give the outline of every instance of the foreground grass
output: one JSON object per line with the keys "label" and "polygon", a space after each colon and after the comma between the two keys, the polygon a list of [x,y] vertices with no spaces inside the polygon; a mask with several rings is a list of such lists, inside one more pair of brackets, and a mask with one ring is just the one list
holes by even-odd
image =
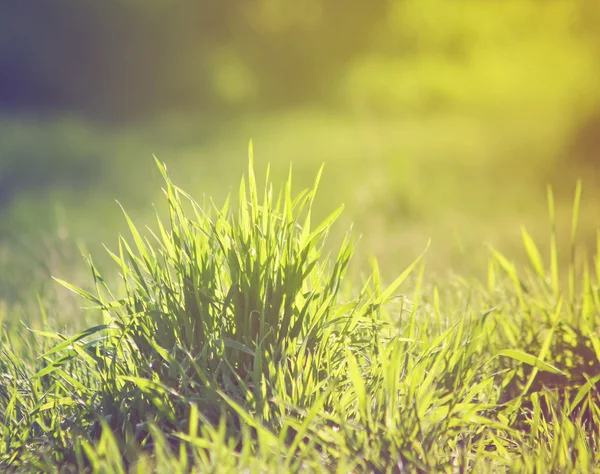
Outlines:
{"label": "foreground grass", "polygon": [[279,193],[269,183],[259,192],[251,162],[236,203],[201,205],[172,183],[163,164],[158,164],[165,181],[168,223],[159,218],[152,230],[139,231],[127,216],[132,238],[120,237],[117,248],[108,251],[120,274],[120,281],[106,281],[89,257],[95,291],[89,292],[58,279],[59,283],[81,296],[101,322],[75,335],[57,334],[50,318],[42,330],[16,329],[7,322],[2,334],[0,405],[0,465],[5,471],[124,472],[230,472],[323,472],[587,472],[598,468],[600,341],[597,333],[600,314],[600,259],[596,253],[592,265],[578,264],[574,254],[580,191],[576,195],[568,279],[561,282],[556,232],[551,233],[549,262],[544,262],[531,237],[523,230],[523,242],[531,265],[521,269],[492,249],[487,282],[468,284],[459,279],[436,287],[423,280],[423,264],[419,258],[386,287],[381,282],[376,262],[369,277],[357,282],[347,271],[355,248],[349,234],[334,253],[327,238],[340,210],[315,227],[311,222],[312,206],[319,178],[312,189],[293,195],[290,177]]}

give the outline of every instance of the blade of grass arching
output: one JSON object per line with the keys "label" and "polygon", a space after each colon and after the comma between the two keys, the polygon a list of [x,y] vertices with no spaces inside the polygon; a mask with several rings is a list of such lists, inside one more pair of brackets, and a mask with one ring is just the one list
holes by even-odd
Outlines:
{"label": "blade of grass arching", "polygon": [[99,272],[97,268],[94,264],[91,255],[86,258],[88,266],[91,270],[95,286],[97,297],[102,303],[101,309],[103,317],[103,321],[108,324],[112,320],[110,313],[108,305],[112,303],[106,301],[103,297],[103,288],[108,295],[111,301],[114,302],[116,299],[106,282]]}
{"label": "blade of grass arching", "polygon": [[550,269],[552,289],[555,297],[558,298],[560,290],[559,282],[558,263],[558,250],[557,245],[556,222],[554,198],[552,189],[549,185],[547,189],[549,215],[551,230],[551,237],[550,260],[551,258]]}
{"label": "blade of grass arching", "polygon": [[581,386],[578,391],[571,403],[570,410],[565,415],[569,416],[573,410],[577,408],[580,403],[588,394],[591,390],[597,391],[596,386],[597,383],[600,382],[600,375],[590,378],[584,374],[587,383]]}
{"label": "blade of grass arching", "polygon": [[54,361],[37,372],[31,377],[32,380],[39,379],[53,372],[74,358],[75,354],[72,352]]}
{"label": "blade of grass arching", "polygon": [[[292,203],[292,209],[296,214],[299,217],[311,199],[312,195],[309,189],[303,189],[293,198]],[[296,223],[296,227],[300,228],[300,225]]]}
{"label": "blade of grass arching", "polygon": [[331,272],[330,281],[327,287],[327,291],[332,291],[337,293],[342,290],[342,283],[349,267],[352,258],[354,254],[355,246],[354,238],[347,232],[344,237],[337,256],[334,261],[334,265]]}
{"label": "blade of grass arching", "polygon": [[378,301],[378,303],[382,304],[389,300],[392,295],[411,273],[419,262],[424,256],[429,248],[431,241],[430,239],[424,251],[417,257],[404,272],[391,283],[381,295]]}
{"label": "blade of grass arching", "polygon": [[543,262],[541,256],[537,247],[530,235],[526,230],[524,226],[521,227],[522,237],[527,256],[536,273],[541,280],[545,282],[545,276],[546,278]]}
{"label": "blade of grass arching", "polygon": [[194,212],[194,216],[196,216],[198,220],[201,220],[200,214],[205,217],[206,213],[203,209],[207,208],[206,207],[206,199],[203,200],[203,205],[200,205],[194,198],[194,197],[179,187],[177,186],[172,186],[176,191],[178,195],[182,196],[192,205],[192,209]]}
{"label": "blade of grass arching", "polygon": [[49,356],[64,349],[77,342],[98,332],[114,328],[114,326],[103,324],[89,328],[66,340],[40,356],[37,358],[44,358]]}
{"label": "blade of grass arching", "polygon": [[[170,435],[171,436],[186,442],[202,450],[201,452],[215,448],[215,444],[213,442],[201,437],[197,436],[191,436],[191,435],[179,432],[175,432]],[[189,472],[186,470],[181,471],[175,471],[178,472]],[[208,460],[206,460],[206,464],[208,464]],[[136,472],[140,472],[139,470]]]}
{"label": "blade of grass arching", "polygon": [[56,409],[58,407],[72,407],[77,405],[77,403],[72,396],[66,396],[64,397],[56,398],[44,403],[40,401],[31,411],[30,416],[38,415],[42,412]]}
{"label": "blade of grass arching", "polygon": [[88,292],[84,290],[74,286],[67,282],[56,277],[52,277],[52,279],[67,289],[84,298],[89,301],[93,302],[99,306],[102,306],[102,302],[97,298]]}
{"label": "blade of grass arching", "polygon": [[558,368],[552,365],[541,360],[537,357],[527,353],[520,350],[506,349],[508,350],[502,350],[497,353],[495,357],[505,356],[513,359],[519,362],[524,363],[538,369],[539,370],[555,374],[566,375],[565,373]]}
{"label": "blade of grass arching", "polygon": [[513,286],[517,295],[521,308],[527,313],[528,306],[525,300],[523,292],[525,288],[525,286],[519,277],[514,263],[510,262],[506,257],[492,247],[489,247],[494,257],[504,271],[508,276],[513,283]]}
{"label": "blade of grass arching", "polygon": [[330,228],[337,220],[344,209],[344,206],[342,205],[321,222],[313,232],[308,236],[307,241],[312,243],[322,232]]}
{"label": "blade of grass arching", "polygon": [[[89,395],[91,396],[94,392],[88,385],[85,385],[73,376],[67,373],[62,368],[57,368],[54,372],[56,382],[64,393],[68,393],[73,400],[73,404],[84,404],[81,398],[82,397]],[[103,378],[98,372],[92,372],[92,377],[99,379]],[[85,351],[77,344],[73,346],[79,350],[79,351],[85,353]],[[92,360],[90,365],[90,367],[94,367],[94,361]],[[88,358],[89,358],[89,354],[83,354]],[[62,380],[56,380],[58,376]],[[80,399],[74,399],[76,395]],[[66,382],[67,386],[62,382]]]}
{"label": "blade of grass arching", "polygon": [[[79,358],[87,363],[89,367],[97,368],[98,363],[104,363],[105,358],[96,356],[94,352],[95,346],[103,338],[99,338],[95,342],[87,343],[76,343],[72,345],[72,349],[79,357]],[[55,376],[59,376],[80,392],[89,392],[90,389],[77,380],[66,373],[62,369],[58,368],[54,371]],[[96,371],[92,371],[92,376],[96,378],[101,378],[100,374]]]}
{"label": "blade of grass arching", "polygon": [[211,197],[211,203],[213,207],[213,208],[217,213],[218,218],[225,219],[226,219],[229,214],[231,195],[229,194],[228,193],[223,204],[220,208],[213,202]]}
{"label": "blade of grass arching", "polygon": [[59,339],[64,341],[67,338],[63,335],[58,333],[54,333],[47,331],[42,331],[33,329],[28,327],[25,323],[21,322],[21,323],[25,329],[33,333],[41,336],[46,338],[55,339]]}
{"label": "blade of grass arching", "polygon": [[133,222],[127,213],[122,205],[117,201],[117,203],[121,209],[135,242],[141,257],[145,260],[150,260],[150,256],[145,244],[142,238]]}
{"label": "blade of grass arching", "polygon": [[317,173],[312,189],[313,192],[316,193],[319,187],[320,182],[322,177],[325,165],[326,164],[322,163]]}
{"label": "blade of grass arching", "polygon": [[127,271],[126,269],[124,270],[125,261],[122,258],[123,255],[122,248],[120,248],[120,252],[121,258],[117,255],[104,244],[102,244],[103,247],[106,252],[112,259],[121,269],[123,271],[122,275],[125,279],[127,275]]}
{"label": "blade of grass arching", "polygon": [[576,269],[575,267],[576,263],[575,259],[576,255],[576,243],[579,219],[579,214],[582,191],[582,184],[581,180],[578,180],[576,187],[575,195],[572,213],[572,215],[570,249],[569,284],[569,303],[573,306],[575,303],[575,286],[576,274],[575,276]]}
{"label": "blade of grass arching", "polygon": [[225,347],[241,352],[243,352],[251,356],[255,356],[255,352],[253,351],[245,345],[239,342],[226,337],[222,339]]}
{"label": "blade of grass arching", "polygon": [[168,180],[169,179],[167,171],[166,164],[160,161],[156,156],[157,155],[153,155],[154,160],[157,167],[158,168],[160,173],[164,180]]}

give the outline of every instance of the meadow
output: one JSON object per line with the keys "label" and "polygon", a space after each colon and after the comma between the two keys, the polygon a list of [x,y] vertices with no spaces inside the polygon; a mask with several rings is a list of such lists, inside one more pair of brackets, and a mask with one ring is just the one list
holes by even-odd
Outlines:
{"label": "meadow", "polygon": [[112,473],[186,472],[491,473],[600,472],[600,154],[600,8],[593,2],[461,2],[460,9],[440,0],[303,0],[293,4],[278,0],[147,2],[53,0],[48,2],[0,2],[0,296],[0,472]]}
{"label": "meadow", "polygon": [[[83,188],[64,185],[51,191],[54,199],[14,198],[3,219],[3,281],[0,413],[0,465],[5,472],[423,472],[591,472],[598,469],[600,279],[595,196],[592,170],[563,168],[554,176],[547,148],[528,148],[537,159],[506,161],[508,138],[493,151],[481,121],[432,119],[379,122],[377,127],[312,112],[266,119],[255,131],[249,164],[243,138],[255,117],[228,129],[225,137],[208,130],[203,148],[176,148],[153,128],[121,137],[108,131],[84,135],[81,144],[100,143],[115,156],[105,160],[108,174],[95,169]],[[410,144],[424,139],[430,129],[439,132],[429,148]],[[83,146],[70,137],[71,157],[81,156]],[[44,237],[35,237],[26,216],[32,216]],[[127,181],[145,183],[137,194],[128,190]],[[185,127],[176,126],[178,143],[185,143]],[[123,160],[133,150],[148,160]],[[402,151],[409,159],[392,158]]]}

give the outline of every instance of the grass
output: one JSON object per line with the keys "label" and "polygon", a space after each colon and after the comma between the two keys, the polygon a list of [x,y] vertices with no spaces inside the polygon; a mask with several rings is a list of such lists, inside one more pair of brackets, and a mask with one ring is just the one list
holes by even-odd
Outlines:
{"label": "grass", "polygon": [[549,192],[551,229],[548,261],[525,229],[521,235],[529,264],[518,266],[491,248],[486,281],[470,282],[457,278],[437,285],[425,278],[423,255],[386,286],[376,261],[365,279],[350,271],[355,242],[349,233],[336,248],[331,241],[339,209],[315,226],[313,204],[321,173],[311,189],[293,194],[291,169],[282,190],[274,189],[267,172],[264,189],[257,185],[252,157],[236,201],[199,203],[172,182],[163,163],[156,162],[165,183],[166,212],[158,211],[155,226],[139,230],[125,212],[131,238],[119,237],[117,248],[107,251],[120,278],[104,278],[91,257],[86,257],[92,278],[87,290],[57,278],[57,282],[83,299],[88,309],[79,313],[80,332],[59,331],[61,309],[72,311],[64,300],[36,302],[42,315],[32,327],[15,325],[14,320],[34,306],[0,307],[3,323],[0,358],[0,467],[6,472],[324,472],[587,472],[600,469],[598,449],[600,368],[600,257],[578,260],[576,241],[582,187],[577,187],[566,270],[560,268],[553,197]]}

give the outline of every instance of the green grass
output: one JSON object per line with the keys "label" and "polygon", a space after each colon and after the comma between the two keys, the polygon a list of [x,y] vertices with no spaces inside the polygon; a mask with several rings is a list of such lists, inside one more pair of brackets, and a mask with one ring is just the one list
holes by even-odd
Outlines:
{"label": "green grass", "polygon": [[[423,255],[385,286],[376,260],[366,278],[353,271],[354,239],[335,230],[340,209],[315,225],[313,203],[321,174],[309,190],[293,193],[291,171],[280,190],[266,177],[264,189],[257,185],[252,157],[237,197],[219,206],[206,199],[202,204],[173,184],[164,165],[156,162],[164,180],[164,207],[159,207],[155,224],[141,230],[125,215],[130,237],[119,236],[117,246],[107,251],[114,268],[103,271],[87,256],[91,280],[74,285],[54,275],[59,283],[82,299],[88,310],[76,310],[64,293],[1,307],[0,466],[4,471],[93,472],[325,472],[588,472],[600,469],[598,450],[600,367],[600,257],[579,259],[576,246],[582,188],[577,188],[569,243],[558,240],[553,195],[549,193],[551,232],[546,259],[526,230],[521,235],[528,263],[520,266],[491,248],[485,280],[453,278],[436,282],[426,275]],[[15,324],[20,317],[28,326]]]}

